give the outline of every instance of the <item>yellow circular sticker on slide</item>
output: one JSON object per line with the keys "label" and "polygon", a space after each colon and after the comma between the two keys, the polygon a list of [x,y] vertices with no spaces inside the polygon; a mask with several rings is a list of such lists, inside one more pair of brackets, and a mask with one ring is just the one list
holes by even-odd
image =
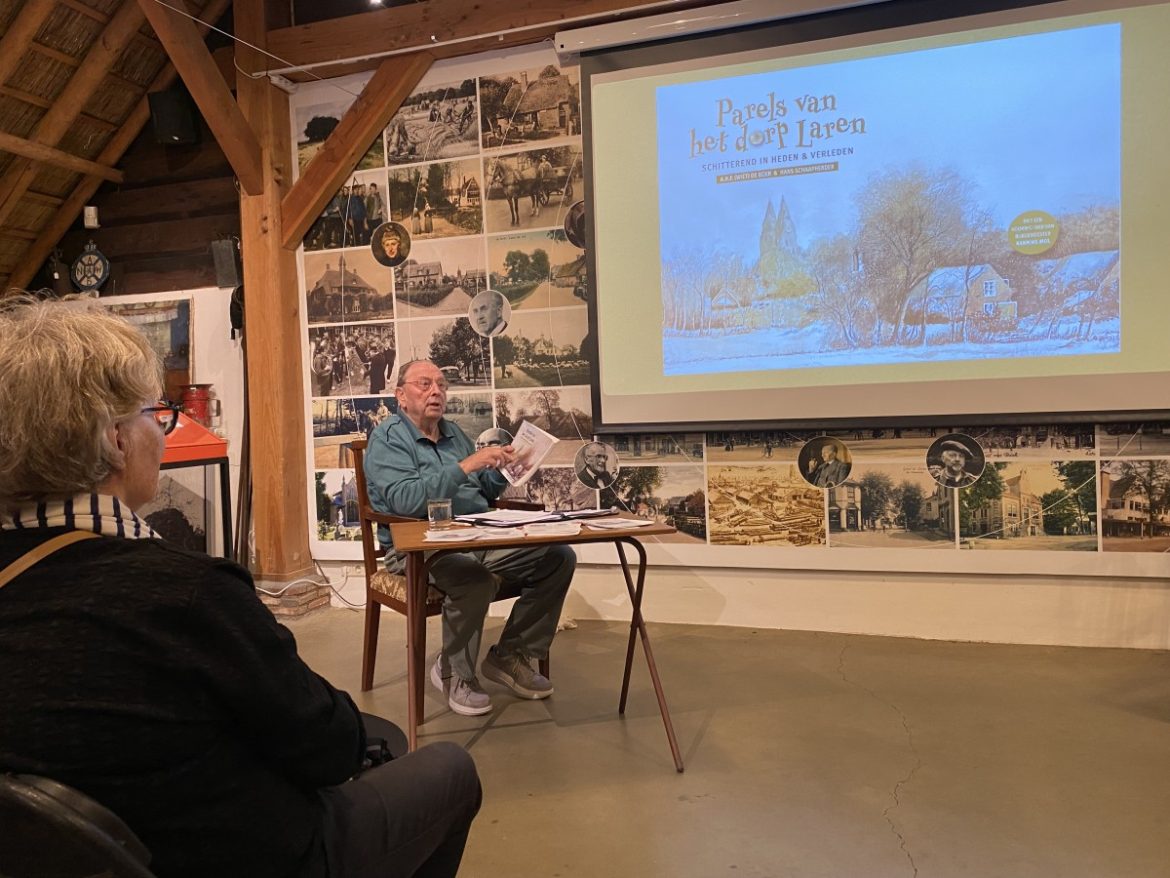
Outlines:
{"label": "yellow circular sticker on slide", "polygon": [[1009,226],[1009,240],[1013,250],[1026,255],[1036,255],[1046,252],[1055,245],[1060,231],[1059,222],[1051,215],[1043,211],[1027,211],[1016,217]]}

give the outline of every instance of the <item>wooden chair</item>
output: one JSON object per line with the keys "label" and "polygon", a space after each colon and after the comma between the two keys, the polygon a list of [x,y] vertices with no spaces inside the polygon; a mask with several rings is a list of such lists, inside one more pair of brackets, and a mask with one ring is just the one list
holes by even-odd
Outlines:
{"label": "wooden chair", "polygon": [[[428,588],[424,615],[414,620],[408,614],[406,576],[388,572],[382,563],[384,553],[377,542],[376,526],[415,520],[410,518],[375,512],[370,504],[363,466],[367,439],[355,439],[350,442],[353,455],[366,587],[366,602],[362,664],[361,691],[372,689],[381,607],[385,606],[407,617],[407,650],[416,654],[417,678],[408,681],[409,697],[415,699],[418,717],[423,715],[422,705],[427,669],[425,658],[426,618],[441,613],[443,594],[432,586]],[[538,504],[502,500],[495,503],[496,507],[536,510],[543,508]],[[502,600],[520,596],[520,588],[502,585],[493,600]],[[540,661],[540,672],[548,677],[549,663],[547,658]]]}

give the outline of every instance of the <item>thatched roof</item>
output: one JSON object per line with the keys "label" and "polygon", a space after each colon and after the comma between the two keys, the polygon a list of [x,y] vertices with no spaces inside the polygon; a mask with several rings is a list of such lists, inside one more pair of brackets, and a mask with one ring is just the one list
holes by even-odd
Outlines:
{"label": "thatched roof", "polygon": [[[146,94],[168,88],[176,78],[166,53],[148,25],[137,0],[0,0],[0,291],[12,285],[26,286],[104,179],[118,180],[117,162],[150,118]],[[186,7],[200,18],[219,19],[230,0],[189,0]]]}

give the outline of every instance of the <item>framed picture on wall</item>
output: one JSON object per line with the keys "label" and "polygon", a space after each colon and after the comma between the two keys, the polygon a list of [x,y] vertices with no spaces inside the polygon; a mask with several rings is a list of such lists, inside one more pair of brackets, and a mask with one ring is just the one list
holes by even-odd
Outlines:
{"label": "framed picture on wall", "polygon": [[193,334],[191,297],[187,295],[168,293],[105,298],[100,300],[103,305],[136,326],[145,336],[151,346],[161,357],[165,371],[165,398],[178,401],[182,395],[182,387],[193,382],[192,366],[194,359],[192,346]]}

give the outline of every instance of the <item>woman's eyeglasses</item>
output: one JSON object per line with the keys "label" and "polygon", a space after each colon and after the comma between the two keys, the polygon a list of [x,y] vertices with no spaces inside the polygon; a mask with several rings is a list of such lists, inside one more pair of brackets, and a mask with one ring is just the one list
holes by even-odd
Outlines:
{"label": "woman's eyeglasses", "polygon": [[171,433],[177,424],[179,412],[183,410],[180,405],[164,400],[157,405],[142,408],[140,412],[151,414],[165,435]]}

